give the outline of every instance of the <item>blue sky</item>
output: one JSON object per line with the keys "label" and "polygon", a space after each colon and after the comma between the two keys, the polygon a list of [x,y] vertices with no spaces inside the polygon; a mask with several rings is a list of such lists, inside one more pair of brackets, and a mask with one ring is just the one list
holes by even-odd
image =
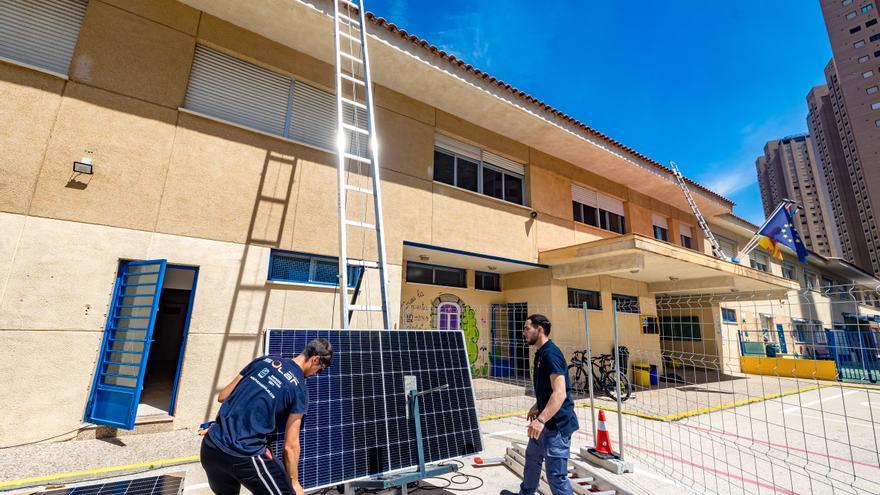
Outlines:
{"label": "blue sky", "polygon": [[753,163],[768,140],[806,131],[806,93],[815,85],[824,84],[823,68],[832,56],[818,0],[743,0],[712,2],[692,0],[568,1],[542,2],[515,0],[500,2],[452,0],[441,2],[420,2],[400,0],[365,0],[366,9],[421,37],[647,155],[665,164],[674,159],[688,176],[736,202],[735,213],[759,224],[764,220]]}

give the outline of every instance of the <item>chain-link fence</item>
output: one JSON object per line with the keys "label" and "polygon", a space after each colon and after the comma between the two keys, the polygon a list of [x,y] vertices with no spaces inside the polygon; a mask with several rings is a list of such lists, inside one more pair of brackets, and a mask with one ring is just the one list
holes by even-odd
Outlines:
{"label": "chain-link fence", "polygon": [[[534,304],[527,302],[468,305],[459,300],[436,300],[432,305],[404,304],[401,310],[401,328],[442,328],[465,333],[484,434],[524,430],[526,412],[534,403],[531,376],[533,350],[523,339],[522,328],[529,314],[542,313],[552,321],[551,338],[569,361],[569,379],[581,429],[573,438],[572,452],[593,444],[594,418],[591,414],[589,388],[592,381],[595,407],[607,410],[610,435],[625,458],[698,493],[880,493],[880,293],[847,286],[827,287],[820,289],[770,293],[729,293],[722,295],[661,295],[645,297],[569,294],[568,305]],[[622,377],[616,380],[615,365],[619,366]]]}

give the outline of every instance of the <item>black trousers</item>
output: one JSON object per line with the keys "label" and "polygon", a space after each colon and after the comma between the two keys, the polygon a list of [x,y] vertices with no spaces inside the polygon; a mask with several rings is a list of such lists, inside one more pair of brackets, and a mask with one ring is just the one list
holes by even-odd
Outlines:
{"label": "black trousers", "polygon": [[293,495],[293,490],[289,478],[281,462],[276,459],[270,459],[263,455],[248,457],[239,457],[231,456],[218,449],[206,436],[202,442],[200,458],[201,464],[206,472],[210,488],[216,495],[239,495],[242,484],[255,495]]}

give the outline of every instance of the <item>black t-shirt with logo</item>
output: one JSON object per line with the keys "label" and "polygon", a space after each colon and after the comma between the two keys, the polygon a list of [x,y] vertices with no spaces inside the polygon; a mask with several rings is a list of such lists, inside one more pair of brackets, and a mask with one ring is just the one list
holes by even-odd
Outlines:
{"label": "black t-shirt with logo", "polygon": [[309,400],[307,386],[300,366],[292,360],[275,356],[262,356],[248,364],[239,374],[243,377],[223,403],[218,413],[215,424],[208,432],[211,441],[220,450],[231,456],[250,457],[264,452],[267,446],[267,436],[285,425],[290,414],[306,414]]}

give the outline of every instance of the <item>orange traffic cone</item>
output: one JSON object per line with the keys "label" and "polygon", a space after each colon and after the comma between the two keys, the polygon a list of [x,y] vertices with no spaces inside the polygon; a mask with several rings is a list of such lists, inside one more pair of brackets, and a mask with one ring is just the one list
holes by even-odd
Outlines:
{"label": "orange traffic cone", "polygon": [[606,420],[604,410],[599,409],[597,430],[595,451],[605,454],[614,455],[611,445],[610,435],[607,430],[605,423]]}

